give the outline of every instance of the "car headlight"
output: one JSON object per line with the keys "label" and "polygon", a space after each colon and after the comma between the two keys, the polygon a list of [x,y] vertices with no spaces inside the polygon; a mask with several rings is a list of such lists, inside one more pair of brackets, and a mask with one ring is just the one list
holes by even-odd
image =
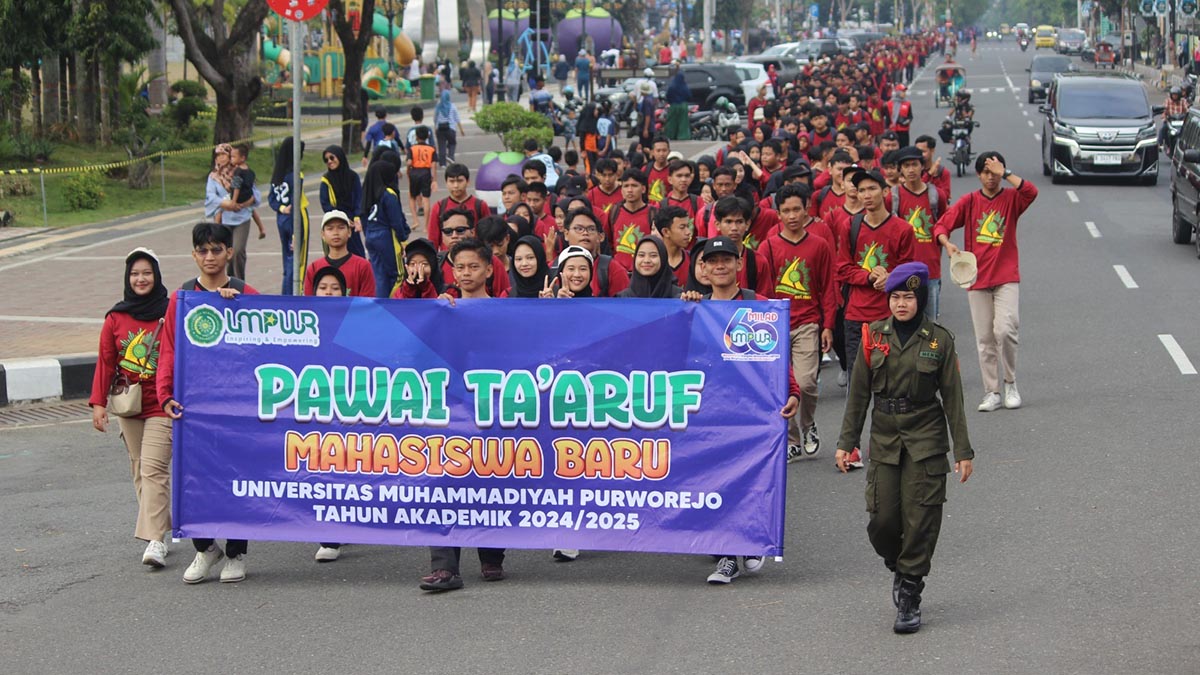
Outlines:
{"label": "car headlight", "polygon": [[1153,124],[1151,124],[1138,130],[1137,140],[1141,141],[1142,140],[1157,138],[1157,133]]}
{"label": "car headlight", "polygon": [[1054,125],[1053,130],[1056,135],[1063,136],[1069,138],[1076,138],[1076,131],[1071,127],[1060,122],[1056,121]]}
{"label": "car headlight", "polygon": [[1030,86],[1034,88],[1040,88],[1042,85],[1041,81],[1036,79],[1032,79],[1030,82]]}

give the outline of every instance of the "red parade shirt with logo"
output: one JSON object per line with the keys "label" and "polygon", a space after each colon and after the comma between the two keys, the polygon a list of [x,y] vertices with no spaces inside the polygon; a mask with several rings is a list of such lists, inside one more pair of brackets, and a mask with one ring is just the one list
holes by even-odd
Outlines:
{"label": "red parade shirt with logo", "polygon": [[969,290],[983,290],[1020,281],[1017,239],[1017,224],[1020,216],[1038,196],[1038,189],[1029,181],[1023,180],[1018,187],[1002,189],[990,199],[979,190],[962,197],[940,218],[933,231],[935,241],[943,234],[948,236],[956,229],[965,228],[963,249],[974,253],[977,261],[977,279]]}
{"label": "red parade shirt with logo", "polygon": [[903,264],[914,260],[914,239],[912,229],[905,221],[888,212],[888,217],[877,227],[871,227],[865,216],[859,229],[857,241],[850,242],[850,225],[838,232],[840,243],[837,255],[838,277],[841,282],[850,286],[849,298],[845,308],[845,319],[853,321],[865,322],[879,320],[891,315],[886,294],[875,289],[869,279],[870,271],[879,265],[890,271]]}

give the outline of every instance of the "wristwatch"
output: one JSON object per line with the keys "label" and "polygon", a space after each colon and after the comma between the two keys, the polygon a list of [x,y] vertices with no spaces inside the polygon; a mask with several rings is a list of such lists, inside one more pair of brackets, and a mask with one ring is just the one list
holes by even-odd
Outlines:
{"label": "wristwatch", "polygon": [[1011,176],[1013,172],[1011,170],[1005,169],[1002,175],[1002,179],[1006,179]]}

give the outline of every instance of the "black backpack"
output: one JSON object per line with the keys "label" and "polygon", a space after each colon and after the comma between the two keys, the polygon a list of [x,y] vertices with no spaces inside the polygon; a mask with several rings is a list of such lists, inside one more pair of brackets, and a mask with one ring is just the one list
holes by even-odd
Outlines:
{"label": "black backpack", "polygon": [[[848,244],[851,249],[851,259],[854,255],[853,251],[857,246],[857,239],[861,229],[862,224],[865,218],[865,213],[860,213],[853,216],[849,230],[850,239]],[[848,304],[850,289],[850,284],[842,284],[842,290],[843,306]]]}
{"label": "black backpack", "polygon": [[[930,216],[935,222],[940,214],[940,196],[935,186],[931,184],[926,184],[929,197]],[[892,213],[899,216],[900,192],[900,186],[896,185],[891,188],[892,198]]]}

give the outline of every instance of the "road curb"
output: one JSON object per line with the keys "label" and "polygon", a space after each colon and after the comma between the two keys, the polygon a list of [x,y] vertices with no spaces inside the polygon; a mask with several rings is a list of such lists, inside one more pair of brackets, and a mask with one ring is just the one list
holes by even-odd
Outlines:
{"label": "road curb", "polygon": [[56,356],[5,360],[0,361],[0,407],[12,404],[67,399],[89,398],[98,356],[93,353],[81,353]]}

